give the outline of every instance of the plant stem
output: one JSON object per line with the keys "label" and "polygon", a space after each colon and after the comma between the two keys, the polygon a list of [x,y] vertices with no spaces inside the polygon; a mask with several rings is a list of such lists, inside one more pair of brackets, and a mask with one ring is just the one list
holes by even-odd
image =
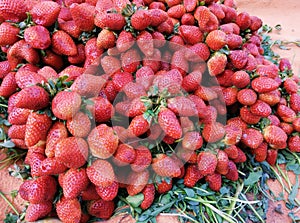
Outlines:
{"label": "plant stem", "polygon": [[6,197],[2,191],[0,191],[0,196],[12,209],[18,216],[20,215],[18,211],[17,210],[13,205]]}
{"label": "plant stem", "polygon": [[236,190],[236,194],[235,192],[233,203],[232,201],[229,207],[229,211],[227,213],[230,215],[232,215],[232,213],[235,207],[238,197],[241,193],[243,189],[244,185],[242,182],[242,184],[238,184]]}

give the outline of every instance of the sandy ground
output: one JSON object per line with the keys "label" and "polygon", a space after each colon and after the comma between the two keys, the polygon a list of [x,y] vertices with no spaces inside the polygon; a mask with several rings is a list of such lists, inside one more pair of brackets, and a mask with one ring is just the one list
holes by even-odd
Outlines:
{"label": "sandy ground", "polygon": [[[237,7],[239,12],[246,11],[251,15],[255,15],[261,18],[265,24],[267,24],[273,27],[279,23],[282,27],[281,31],[274,30],[271,35],[274,40],[280,40],[294,42],[292,41],[300,40],[300,30],[298,22],[300,19],[300,1],[296,0],[287,0],[283,1],[279,0],[236,0]],[[290,211],[285,206],[283,202],[278,202],[270,201],[267,223],[285,223],[292,222],[288,215]],[[274,50],[283,57],[290,59],[293,65],[294,73],[300,76],[300,47],[297,47],[293,44],[288,44],[287,46],[290,50],[282,50],[275,46]],[[8,175],[7,171],[0,171],[0,191],[4,193],[7,198],[11,200],[10,192],[13,190],[17,190],[21,182],[22,181],[11,177]],[[0,222],[3,222],[3,216],[10,210],[1,197],[0,199]],[[269,186],[276,196],[283,190],[282,189],[279,183],[275,181],[269,181]],[[127,216],[120,216],[119,218],[115,218],[107,222],[111,223],[118,222],[128,223],[133,221]],[[160,216],[157,220],[161,223],[166,222],[176,222],[175,219],[171,219],[167,217]],[[20,209],[22,207],[19,205],[25,202],[18,198],[12,202]],[[283,214],[279,214],[275,210],[279,203],[282,207]],[[290,175],[292,185],[295,181],[295,176],[291,174]],[[298,193],[298,198],[300,199],[300,193]],[[54,222],[52,219],[50,222]]]}

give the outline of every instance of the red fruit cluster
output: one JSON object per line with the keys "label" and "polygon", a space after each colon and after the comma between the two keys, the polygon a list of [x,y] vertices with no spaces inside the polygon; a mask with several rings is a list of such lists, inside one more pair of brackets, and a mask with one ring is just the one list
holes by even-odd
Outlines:
{"label": "red fruit cluster", "polygon": [[[291,65],[287,59],[281,59],[276,65],[264,58],[261,38],[257,30],[263,25],[260,19],[245,12],[238,13],[232,4],[224,4],[219,1],[199,1],[142,0],[132,1],[120,0],[116,6],[110,1],[67,0],[57,1],[36,1],[0,0],[0,41],[1,51],[0,74],[0,96],[8,100],[7,119],[11,125],[7,134],[16,147],[27,150],[25,162],[30,166],[33,179],[25,181],[20,188],[21,197],[30,202],[24,220],[31,222],[52,214],[53,203],[58,187],[62,188],[63,194],[55,206],[56,215],[64,222],[87,222],[90,216],[107,219],[113,214],[119,189],[123,187],[131,197],[142,192],[144,199],[140,206],[145,211],[154,201],[156,192],[160,194],[168,192],[176,180],[182,178],[186,187],[193,187],[198,182],[206,182],[212,190],[219,191],[225,178],[235,181],[239,178],[237,164],[245,162],[249,151],[258,162],[267,161],[273,166],[276,162],[278,149],[287,149],[300,153],[300,110],[299,79],[291,73]],[[85,206],[87,213],[82,212]]]}

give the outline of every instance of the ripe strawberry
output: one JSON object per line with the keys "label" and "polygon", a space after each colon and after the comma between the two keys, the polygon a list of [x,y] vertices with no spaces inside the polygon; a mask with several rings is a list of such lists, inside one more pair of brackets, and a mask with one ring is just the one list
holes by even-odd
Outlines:
{"label": "ripe strawberry", "polygon": [[15,93],[18,86],[16,81],[15,74],[14,72],[9,72],[2,80],[2,82],[0,88],[0,96],[4,97],[8,97]]}
{"label": "ripe strawberry", "polygon": [[185,55],[184,55],[187,60],[193,62],[201,62],[205,61],[210,57],[210,53],[209,49],[207,45],[203,43],[196,43],[188,48],[188,49],[185,53]]}
{"label": "ripe strawberry", "polygon": [[166,108],[161,108],[158,114],[158,123],[165,133],[169,136],[175,139],[177,139],[181,138],[182,134],[182,129],[178,120],[175,114],[170,109]]}
{"label": "ripe strawberry", "polygon": [[87,139],[92,155],[102,159],[106,159],[112,156],[116,150],[118,146],[119,141],[118,136],[114,133],[113,129],[105,124],[100,124],[91,131]]}
{"label": "ripe strawberry", "polygon": [[187,132],[184,136],[182,142],[182,146],[184,149],[191,150],[196,150],[201,148],[203,143],[203,141],[202,137],[199,132],[193,131],[191,132]]}
{"label": "ripe strawberry", "polygon": [[54,24],[56,20],[57,19],[61,8],[59,4],[55,2],[51,1],[42,1],[34,5],[34,6],[30,11],[30,13],[32,17],[33,22],[39,25],[43,26],[48,27]]}
{"label": "ripe strawberry", "polygon": [[60,220],[67,223],[76,222],[80,222],[81,216],[81,206],[79,201],[77,198],[69,199],[63,197],[57,202],[56,207],[56,212]]}
{"label": "ripe strawberry", "polygon": [[207,36],[205,40],[205,41],[209,48],[215,51],[219,50],[224,47],[227,43],[226,35],[223,31],[219,30],[212,30]]}
{"label": "ripe strawberry", "polygon": [[[151,20],[151,24],[149,24],[153,27],[157,27],[158,26],[164,22],[168,19],[168,15],[165,9],[159,8],[153,8],[149,7],[149,10],[148,10],[150,14]],[[154,1],[153,3],[155,3]]]}
{"label": "ripe strawberry", "polygon": [[141,10],[137,10],[131,17],[131,21],[130,19],[131,25],[132,27],[137,30],[141,30],[139,31],[146,29],[151,23],[151,14],[150,12],[146,10],[140,9]]}
{"label": "ripe strawberry", "polygon": [[[220,30],[221,30],[227,34],[227,41],[228,40],[229,40],[228,38],[230,38],[231,34],[235,34],[235,35],[239,36],[240,30],[239,26],[236,23],[230,22],[228,23],[227,23],[220,25]],[[226,17],[227,12],[225,15]]]}
{"label": "ripe strawberry", "polygon": [[152,168],[157,175],[164,177],[178,177],[181,173],[180,167],[177,164],[172,158],[164,154],[158,154],[157,153],[156,158],[153,158],[152,163]]}
{"label": "ripe strawberry", "polygon": [[39,166],[38,170],[38,174],[41,176],[50,175],[54,175],[64,173],[68,168],[60,161],[55,157],[50,157],[52,158],[46,158],[42,160]]}
{"label": "ripe strawberry", "polygon": [[64,138],[58,141],[56,145],[55,152],[55,157],[60,161],[66,166],[70,168],[78,168],[84,165],[86,162],[88,154],[88,146],[85,140],[81,138],[71,137],[67,137],[69,138]]}
{"label": "ripe strawberry", "polygon": [[112,215],[115,209],[115,205],[113,201],[105,201],[101,199],[97,200],[93,200],[88,202],[87,206],[87,210],[90,215],[103,219],[109,219]]}
{"label": "ripe strawberry", "polygon": [[8,138],[24,139],[25,137],[25,135],[26,125],[11,125],[8,130],[7,135],[10,137]]}
{"label": "ripe strawberry", "polygon": [[46,201],[41,203],[35,204],[30,203],[26,210],[25,221],[30,222],[34,222],[38,220],[39,219],[46,217],[52,210],[52,202],[50,201]]}
{"label": "ripe strawberry", "polygon": [[111,56],[106,56],[101,59],[101,65],[103,69],[106,74],[111,75],[115,73],[118,73],[119,70],[120,72],[121,64],[120,60],[115,57]]}
{"label": "ripe strawberry", "polygon": [[202,132],[202,136],[205,141],[211,143],[216,142],[223,138],[225,134],[225,130],[224,126],[220,123],[218,122],[214,122],[216,123],[209,123],[205,124],[203,129]]}
{"label": "ripe strawberry", "polygon": [[107,161],[98,159],[92,163],[90,167],[89,165],[86,169],[87,175],[91,182],[97,186],[107,187],[111,185],[112,185],[115,180],[115,174],[112,165]]}
{"label": "ripe strawberry", "polygon": [[216,155],[208,151],[202,151],[198,154],[197,161],[198,168],[199,170],[201,175],[205,176],[210,174],[214,173],[215,170],[217,166],[217,159]]}
{"label": "ripe strawberry", "polygon": [[294,109],[294,112],[299,113],[300,111],[300,95],[296,93],[292,94],[291,93],[290,100],[290,107],[293,111]]}
{"label": "ripe strawberry", "polygon": [[270,149],[269,148],[267,152],[267,156],[266,160],[270,165],[274,166],[276,163],[278,154],[278,150]]}
{"label": "ripe strawberry", "polygon": [[131,48],[134,44],[135,43],[135,39],[131,32],[130,32],[123,30],[119,35],[117,40],[116,41],[116,48],[117,48],[119,52],[124,52]]}
{"label": "ripe strawberry", "polygon": [[227,154],[228,158],[232,159],[236,159],[238,156],[238,149],[235,145],[231,145],[231,146],[224,149],[224,152]]}
{"label": "ripe strawberry", "polygon": [[194,16],[195,18],[198,22],[199,27],[202,32],[209,32],[215,30],[217,30],[219,26],[219,22],[217,17],[205,6],[198,6],[194,12]]}
{"label": "ripe strawberry", "polygon": [[257,100],[254,104],[250,106],[250,112],[255,115],[263,117],[268,117],[272,112],[272,110],[270,106],[266,103],[260,100]]}
{"label": "ripe strawberry", "polygon": [[[10,20],[16,22],[22,21],[22,20],[26,18],[26,15],[27,7],[25,2],[20,2],[16,0],[1,0],[0,3],[0,10],[1,18],[4,20]],[[2,23],[2,20],[1,21]]]}
{"label": "ripe strawberry", "polygon": [[121,14],[117,13],[114,13],[107,12],[103,13],[97,13],[94,20],[94,24],[99,27],[103,29],[103,28],[107,28],[111,30],[122,30],[125,25],[126,24],[125,19]]}
{"label": "ripe strawberry", "polygon": [[100,197],[97,193],[96,190],[96,186],[94,184],[90,183],[85,190],[81,191],[80,196],[83,201],[93,200],[97,200],[101,198]]}
{"label": "ripe strawberry", "polygon": [[128,178],[128,184],[126,188],[129,195],[132,196],[133,196],[141,192],[145,187],[148,183],[149,177],[149,172],[148,170],[144,170],[140,172],[136,172],[132,171],[129,175]]}
{"label": "ripe strawberry", "polygon": [[20,29],[17,27],[12,25],[11,23],[7,22],[2,22],[0,26],[0,46],[12,45],[19,40],[18,34],[19,34]]}
{"label": "ripe strawberry", "polygon": [[15,108],[9,113],[8,118],[8,120],[10,124],[15,125],[21,125],[26,124],[27,119],[29,115],[32,112],[29,109]]}
{"label": "ripe strawberry", "polygon": [[229,124],[225,126],[225,131],[226,133],[224,139],[222,141],[227,145],[233,145],[237,144],[240,140],[242,135],[242,128],[240,126],[232,125]]}
{"label": "ripe strawberry", "polygon": [[265,93],[261,93],[259,94],[259,98],[262,102],[263,101],[271,106],[273,106],[280,102],[280,92],[277,90],[273,91],[272,91]]}
{"label": "ripe strawberry", "polygon": [[113,156],[113,162],[118,166],[124,166],[134,162],[134,161],[136,158],[136,152],[133,147],[127,144],[119,144],[119,145],[116,151]]}
{"label": "ripe strawberry", "polygon": [[47,48],[51,45],[50,33],[49,32],[45,27],[40,25],[36,25],[36,26],[29,27],[25,29],[24,33],[24,37],[25,41],[29,44],[34,48],[43,50]]}
{"label": "ripe strawberry", "polygon": [[179,30],[179,35],[182,37],[186,44],[190,44],[193,45],[199,43],[203,41],[203,34],[200,29],[196,26],[186,25],[181,25],[178,30]]}
{"label": "ripe strawberry", "polygon": [[257,100],[257,94],[251,89],[243,89],[239,91],[237,95],[237,99],[241,104],[246,105],[253,105]]}
{"label": "ripe strawberry", "polygon": [[135,172],[141,172],[145,170],[151,164],[152,160],[152,156],[150,151],[147,147],[140,145],[135,149],[136,155],[135,159],[131,165],[130,165],[132,170]]}
{"label": "ripe strawberry", "polygon": [[219,191],[221,189],[222,183],[222,179],[221,174],[215,173],[205,176],[205,180],[208,184],[209,188],[214,191]]}
{"label": "ripe strawberry", "polygon": [[263,93],[270,92],[275,90],[279,87],[279,83],[273,79],[268,77],[258,77],[253,80],[252,79],[251,85],[252,89],[256,91],[258,93]]}
{"label": "ripe strawberry", "polygon": [[97,40],[97,47],[105,49],[111,48],[115,46],[116,37],[115,36],[113,32],[107,29],[103,29],[98,35]]}
{"label": "ripe strawberry", "polygon": [[167,11],[168,16],[172,18],[179,19],[183,16],[186,11],[184,5],[178,4],[179,5],[175,5],[169,8]]}
{"label": "ripe strawberry", "polygon": [[70,20],[66,21],[61,19],[58,19],[58,28],[63,31],[65,32],[72,37],[78,39],[80,36],[82,32],[76,24],[74,20]]}
{"label": "ripe strawberry", "polygon": [[279,70],[277,66],[273,64],[268,64],[266,65],[258,65],[256,71],[257,74],[262,77],[268,77],[274,79],[279,76],[278,75]]}
{"label": "ripe strawberry", "polygon": [[238,153],[238,154],[237,158],[232,160],[234,163],[241,163],[246,162],[247,158],[245,153],[241,149],[237,147]]}
{"label": "ripe strawberry", "polygon": [[252,32],[254,32],[258,30],[262,25],[262,20],[256,16],[250,16],[251,22],[251,23],[250,27],[249,27]]}
{"label": "ripe strawberry", "polygon": [[284,81],[283,86],[287,92],[288,93],[290,94],[297,93],[297,92],[299,88],[298,84],[292,79],[290,78],[288,78]]}
{"label": "ripe strawberry", "polygon": [[240,70],[242,71],[237,71],[232,75],[231,80],[234,86],[236,86],[238,88],[244,88],[248,85],[250,84],[250,77],[247,72]]}
{"label": "ripe strawberry", "polygon": [[20,70],[16,73],[15,78],[16,82],[19,88],[23,89],[30,86],[40,84],[47,81],[44,77],[40,75],[35,72],[30,71],[26,70]]}
{"label": "ripe strawberry", "polygon": [[228,106],[232,105],[237,102],[237,99],[238,89],[234,87],[227,87],[229,88],[224,88],[222,91],[224,99],[224,101],[227,107]]}
{"label": "ripe strawberry", "polygon": [[[9,63],[9,61],[7,60],[3,60],[5,61],[1,61],[0,64],[0,78],[4,78],[10,71],[11,69]],[[0,26],[1,28],[1,24]],[[0,38],[1,40],[1,36]]]}
{"label": "ripe strawberry", "polygon": [[246,65],[248,61],[248,53],[242,50],[232,50],[234,51],[230,51],[229,58],[233,66],[238,69],[243,69]]}
{"label": "ripe strawberry", "polygon": [[66,125],[67,123],[67,128],[68,130],[73,136],[78,137],[84,138],[85,137],[89,134],[91,127],[91,122],[87,114],[86,114],[82,112],[79,112],[73,116],[72,119],[68,119]]}
{"label": "ripe strawberry", "polygon": [[115,181],[109,186],[105,187],[100,186],[96,186],[96,191],[99,196],[105,201],[111,201],[117,196],[119,187],[119,183]]}
{"label": "ripe strawberry", "polygon": [[220,20],[222,20],[225,16],[225,11],[224,13],[223,9],[220,4],[217,4],[212,1],[212,2],[208,7],[213,14]]}
{"label": "ripe strawberry", "polygon": [[256,115],[251,112],[246,106],[245,106],[240,109],[240,116],[242,120],[248,124],[256,124],[260,121],[261,117],[261,116]]}
{"label": "ripe strawberry", "polygon": [[191,164],[186,167],[186,172],[184,178],[184,185],[188,187],[194,187],[198,181],[202,178],[203,178],[203,176],[200,172],[197,165]]}
{"label": "ripe strawberry", "polygon": [[249,128],[245,130],[244,129],[243,134],[241,140],[242,143],[246,146],[252,149],[256,149],[263,141],[263,136],[261,132],[260,131],[253,128]]}
{"label": "ripe strawberry", "polygon": [[286,144],[288,136],[287,135],[280,127],[272,125],[268,125],[263,131],[264,140],[273,148],[276,149],[282,149],[286,147]]}
{"label": "ripe strawberry", "polygon": [[288,140],[288,147],[291,152],[300,152],[300,137],[297,135],[293,136],[290,136]]}
{"label": "ripe strawberry", "polygon": [[182,76],[185,76],[189,69],[189,65],[187,60],[186,60],[184,56],[184,52],[183,50],[179,50],[175,52],[174,53],[172,57],[170,65],[171,65],[171,69],[176,69],[180,72]]}
{"label": "ripe strawberry", "polygon": [[184,0],[183,3],[184,6],[186,10],[186,12],[193,12],[197,6],[197,1],[195,0]]}
{"label": "ripe strawberry", "polygon": [[[227,43],[227,44],[230,50],[234,50],[235,49],[240,48],[240,47],[243,43],[243,41],[242,37],[236,34],[231,33],[227,33],[227,39],[226,37]],[[224,29],[223,31],[225,31]]]}
{"label": "ripe strawberry", "polygon": [[55,69],[56,71],[61,69],[63,66],[63,61],[61,56],[56,54],[50,50],[45,50],[45,56],[44,56],[41,58],[44,64],[48,65]]}
{"label": "ripe strawberry", "polygon": [[224,71],[227,64],[227,56],[225,54],[218,52],[217,52],[213,54],[207,62],[208,70],[209,74],[212,76],[216,76],[220,74]]}
{"label": "ripe strawberry", "polygon": [[[129,49],[129,50],[121,54],[121,62],[123,71],[127,72],[132,73],[136,72],[141,62],[141,58],[140,53],[136,50],[138,49]],[[152,45],[152,43],[147,41],[141,43],[146,45],[142,46],[144,47],[149,46],[149,50],[151,51]],[[141,42],[138,42],[139,45]],[[150,43],[150,47],[148,44]]]}
{"label": "ripe strawberry", "polygon": [[148,66],[155,72],[159,71],[160,67],[161,69],[162,58],[161,51],[159,49],[155,49],[154,47],[153,54],[153,55],[145,57],[142,62],[143,67],[144,66]]}
{"label": "ripe strawberry", "polygon": [[279,69],[281,72],[291,70],[292,68],[291,69],[291,65],[290,61],[286,58],[281,58],[279,62]]}
{"label": "ripe strawberry", "polygon": [[137,39],[137,44],[139,48],[145,56],[149,56],[153,55],[154,51],[154,47],[153,38],[151,34],[147,31],[143,31],[138,34],[136,41]]}
{"label": "ripe strawberry", "polygon": [[93,105],[87,105],[87,107],[86,107],[94,116],[95,122],[100,123],[106,122],[108,121],[114,116],[115,110],[113,106],[106,98],[100,97],[97,97],[89,99],[93,102]]}
{"label": "ripe strawberry", "polygon": [[293,130],[297,131],[295,132],[300,132],[300,118],[296,118],[292,123]]}
{"label": "ripe strawberry", "polygon": [[182,25],[194,25],[195,23],[195,19],[193,15],[189,13],[185,13],[181,18],[180,22],[181,22]]}
{"label": "ripe strawberry", "polygon": [[70,10],[72,17],[75,22],[75,23],[79,28],[82,31],[92,31],[94,27],[94,21],[95,7],[87,3],[83,3],[79,4],[73,4],[70,6]]}
{"label": "ripe strawberry", "polygon": [[229,158],[226,152],[222,150],[218,150],[217,157],[217,161],[216,172],[220,174],[225,175],[228,173],[228,166]]}
{"label": "ripe strawberry", "polygon": [[50,80],[54,80],[60,77],[58,75],[57,73],[54,68],[53,68],[49,66],[44,66],[43,68],[39,69],[37,73],[48,81],[48,80],[52,79]]}
{"label": "ripe strawberry", "polygon": [[242,31],[245,30],[250,27],[251,23],[251,19],[250,15],[246,12],[243,12],[239,13],[236,19],[236,24],[240,27]]}
{"label": "ripe strawberry", "polygon": [[81,192],[82,191],[86,189],[89,183],[89,180],[87,176],[86,171],[84,168],[80,169],[74,169],[70,168],[64,175],[63,180],[62,190],[63,188],[63,194],[66,199],[73,199],[77,197]]}
{"label": "ripe strawberry", "polygon": [[289,123],[293,122],[296,118],[296,113],[292,109],[285,105],[279,105],[277,108],[277,113],[280,118],[285,122]]}
{"label": "ripe strawberry", "polygon": [[65,32],[61,30],[57,30],[52,36],[52,50],[56,53],[60,55],[62,54],[65,55],[69,56],[73,56],[77,55],[77,48],[74,41],[70,35]]}
{"label": "ripe strawberry", "polygon": [[148,209],[152,204],[154,200],[155,196],[155,188],[153,184],[147,184],[143,190],[142,193],[144,195],[144,199],[140,205],[140,207],[144,210]]}
{"label": "ripe strawberry", "polygon": [[172,189],[173,185],[173,183],[172,178],[166,178],[168,179],[160,178],[162,179],[158,179],[158,181],[156,183],[156,189],[159,194],[161,194],[166,193]]}
{"label": "ripe strawberry", "polygon": [[255,149],[253,150],[251,150],[253,154],[254,156],[255,154],[255,159],[257,162],[261,162],[265,161],[267,156],[268,144],[264,142]]}
{"label": "ripe strawberry", "polygon": [[45,153],[47,157],[54,157],[54,152],[56,144],[60,139],[66,138],[68,137],[68,133],[64,123],[56,121],[49,130],[47,134],[46,145]]}
{"label": "ripe strawberry", "polygon": [[73,56],[69,56],[68,59],[69,63],[74,64],[80,64],[84,63],[85,59],[86,59],[85,54],[85,46],[82,44],[77,44],[77,55]]}
{"label": "ripe strawberry", "polygon": [[227,174],[224,176],[228,179],[232,181],[237,181],[239,177],[238,175],[238,171],[236,165],[233,161],[229,160],[228,165],[228,169],[229,169]]}
{"label": "ripe strawberry", "polygon": [[240,129],[245,130],[247,127],[247,123],[244,122],[241,118],[242,117],[233,117],[235,118],[231,118],[227,121],[227,125],[231,125],[236,127],[238,128],[242,128]]}

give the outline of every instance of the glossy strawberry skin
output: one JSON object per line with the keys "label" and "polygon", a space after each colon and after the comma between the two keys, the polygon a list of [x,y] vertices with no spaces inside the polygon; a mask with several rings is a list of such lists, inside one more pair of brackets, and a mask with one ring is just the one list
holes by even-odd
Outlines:
{"label": "glossy strawberry skin", "polygon": [[176,116],[170,109],[166,108],[162,108],[159,113],[158,116],[158,122],[161,127],[165,133],[175,139],[177,139],[181,137],[182,135],[182,130],[179,122]]}
{"label": "glossy strawberry skin", "polygon": [[87,210],[90,215],[100,218],[104,219],[108,219],[112,216],[113,212],[115,209],[115,205],[113,201],[105,201],[101,199],[97,199],[99,200],[95,200],[88,202],[87,206]]}
{"label": "glossy strawberry skin", "polygon": [[74,41],[69,34],[61,30],[57,31],[52,35],[52,50],[58,54],[60,54],[68,56],[75,56],[78,52],[77,53],[77,48]]}
{"label": "glossy strawberry skin", "polygon": [[258,147],[263,141],[263,136],[261,132],[257,130],[252,128],[249,128],[245,130],[244,129],[241,141],[242,143],[252,149],[254,149]]}
{"label": "glossy strawberry skin", "polygon": [[81,207],[80,203],[77,198],[69,199],[65,199],[67,198],[63,197],[57,202],[56,207],[56,211],[58,216],[61,221],[66,222],[80,222],[81,216]]}
{"label": "glossy strawberry skin", "polygon": [[148,170],[144,170],[141,172],[133,172],[133,171],[129,174],[128,179],[128,184],[126,188],[129,195],[132,196],[133,196],[141,192],[145,187],[148,183],[149,177],[149,172]]}
{"label": "glossy strawberry skin", "polygon": [[132,170],[136,172],[140,172],[144,170],[150,165],[152,160],[152,156],[150,151],[147,147],[143,146],[138,146],[136,149],[136,157],[132,164],[130,165]]}
{"label": "glossy strawberry skin", "polygon": [[12,45],[19,40],[19,37],[17,36],[19,33],[20,29],[7,22],[2,22],[0,26],[0,44],[1,46]]}
{"label": "glossy strawberry skin", "polygon": [[212,152],[205,152],[203,151],[198,154],[197,162],[199,171],[200,171],[201,175],[205,176],[213,173],[215,170],[217,166],[217,159],[216,155],[211,153]]}
{"label": "glossy strawberry skin", "polygon": [[218,123],[211,123],[205,124],[204,128],[202,132],[202,136],[205,141],[211,143],[218,141],[223,138],[224,134],[225,136],[225,131],[224,126],[220,123],[216,122]]}
{"label": "glossy strawberry skin", "polygon": [[147,184],[143,190],[142,192],[144,196],[144,200],[142,202],[140,206],[143,210],[145,210],[149,208],[153,202],[155,197],[155,188],[153,184]]}
{"label": "glossy strawberry skin", "polygon": [[184,178],[184,185],[188,187],[194,187],[198,181],[202,178],[203,178],[203,176],[198,168],[198,166],[196,165],[189,165],[188,167],[187,165],[186,172]]}
{"label": "glossy strawberry skin", "polygon": [[70,10],[73,20],[74,18],[75,23],[79,28],[82,31],[92,31],[94,27],[94,23],[95,7],[87,3],[80,3],[82,4],[77,4],[71,5]]}
{"label": "glossy strawberry skin", "polygon": [[111,201],[117,196],[119,187],[119,183],[115,181],[111,184],[111,185],[106,187],[96,186],[96,191],[101,198],[105,201]]}
{"label": "glossy strawberry skin", "polygon": [[149,12],[145,10],[138,10],[132,15],[131,20],[131,25],[132,25],[134,29],[139,30],[143,30],[147,28],[151,23],[151,16]]}
{"label": "glossy strawberry skin", "polygon": [[222,184],[222,180],[221,175],[217,173],[215,173],[205,176],[205,180],[208,184],[209,188],[213,190],[214,191],[219,191],[221,188]]}
{"label": "glossy strawberry skin", "polygon": [[121,14],[117,13],[111,13],[105,12],[107,13],[97,13],[94,21],[95,25],[103,29],[104,28],[108,28],[112,30],[121,30],[124,26],[126,23],[125,24],[125,19]]}
{"label": "glossy strawberry skin", "polygon": [[283,131],[280,127],[272,125],[270,125],[265,128],[263,133],[264,139],[270,146],[271,147],[275,149],[282,149],[286,147],[286,143],[288,138],[287,134]]}
{"label": "glossy strawberry skin", "polygon": [[54,154],[55,146],[58,141],[63,138],[67,138],[68,134],[67,130],[65,126],[62,122],[55,122],[49,130],[47,136],[46,142],[46,146],[45,153],[47,157],[54,157]]}
{"label": "glossy strawberry skin", "polygon": [[251,85],[252,89],[256,91],[258,93],[264,93],[272,91],[278,88],[279,85],[275,80],[268,77],[258,77],[253,80],[252,79]]}
{"label": "glossy strawberry skin", "polygon": [[76,137],[80,137],[82,138],[86,137],[89,133],[91,128],[91,122],[87,114],[85,114],[83,112],[79,112],[73,116],[72,119],[67,120],[67,128],[72,135]]}
{"label": "glossy strawberry skin", "polygon": [[215,30],[211,32],[207,35],[205,42],[209,47],[209,48],[215,51],[219,50],[225,46],[227,42],[226,38],[226,34],[223,31],[219,30]]}
{"label": "glossy strawberry skin", "polygon": [[35,204],[29,204],[29,205],[26,210],[25,220],[29,222],[34,222],[48,215],[52,210],[52,202],[50,201],[46,201],[41,203]]}
{"label": "glossy strawberry skin", "polygon": [[228,179],[232,181],[237,181],[239,177],[238,175],[238,171],[235,163],[234,162],[230,160],[228,163],[228,167],[229,167],[228,173],[224,176]]}
{"label": "glossy strawberry skin", "polygon": [[152,168],[157,175],[164,177],[178,177],[181,173],[180,167],[177,164],[172,158],[164,154],[158,154],[156,158],[153,158],[152,163]]}
{"label": "glossy strawberry skin", "polygon": [[33,48],[40,49],[44,50],[44,49],[48,48],[51,44],[50,33],[44,26],[38,25],[30,27],[29,27],[25,29],[24,36],[25,41],[30,44]]}
{"label": "glossy strawberry skin", "polygon": [[113,162],[118,166],[124,166],[134,162],[134,161],[136,158],[136,152],[133,147],[127,144],[119,144],[117,149],[113,156]]}
{"label": "glossy strawberry skin", "polygon": [[26,18],[26,14],[27,8],[25,2],[20,2],[16,0],[8,1],[10,0],[2,0],[0,3],[0,9],[1,17],[6,20],[10,20],[16,22],[18,22]]}
{"label": "glossy strawberry skin", "polygon": [[207,62],[208,69],[211,76],[216,76],[222,73],[225,69],[227,62],[227,56],[225,54],[217,52],[217,53],[214,54]]}
{"label": "glossy strawberry skin", "polygon": [[18,86],[16,81],[15,74],[14,72],[9,72],[2,80],[2,82],[0,88],[0,96],[4,97],[8,97],[15,93]]}
{"label": "glossy strawberry skin", "polygon": [[33,21],[37,24],[40,25],[47,27],[53,25],[58,17],[60,11],[60,7],[58,3],[50,1],[42,1],[34,6],[30,11],[30,13],[32,16]]}

